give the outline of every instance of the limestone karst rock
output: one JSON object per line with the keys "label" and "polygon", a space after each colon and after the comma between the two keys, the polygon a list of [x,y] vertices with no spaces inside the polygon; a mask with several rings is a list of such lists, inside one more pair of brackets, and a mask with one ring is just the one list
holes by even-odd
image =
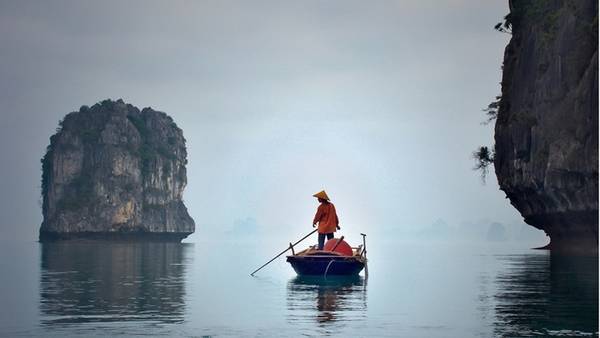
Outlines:
{"label": "limestone karst rock", "polygon": [[42,176],[43,222],[40,229],[40,240],[68,238],[141,238],[167,240],[180,240],[194,232],[195,225],[182,200],[183,192],[187,182],[186,172],[187,154],[182,131],[168,115],[149,108],[139,109],[122,101],[105,100],[91,107],[83,106],[79,111],[67,114],[52,137],[46,153],[42,159]]}
{"label": "limestone karst rock", "polygon": [[510,4],[511,12],[508,18],[512,26],[512,37],[505,51],[502,84],[502,95],[495,128],[495,169],[500,187],[529,224],[546,232],[552,238],[549,248],[555,251],[598,253],[598,4],[598,0],[564,1],[543,1],[513,0]]}

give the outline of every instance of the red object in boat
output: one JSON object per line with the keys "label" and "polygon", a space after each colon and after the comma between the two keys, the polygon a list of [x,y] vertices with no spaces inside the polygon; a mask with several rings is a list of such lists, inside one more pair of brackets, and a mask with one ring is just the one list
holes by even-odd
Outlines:
{"label": "red object in boat", "polygon": [[[335,246],[335,252],[339,253],[345,256],[353,256],[353,251],[350,245],[346,242],[337,238],[334,238],[327,241],[324,247],[324,251],[334,251],[332,250]],[[339,241],[339,245],[337,245],[338,243]]]}

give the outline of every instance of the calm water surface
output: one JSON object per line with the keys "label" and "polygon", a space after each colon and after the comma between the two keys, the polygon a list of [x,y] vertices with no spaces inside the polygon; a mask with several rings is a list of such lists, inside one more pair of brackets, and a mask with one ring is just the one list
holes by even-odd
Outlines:
{"label": "calm water surface", "polygon": [[399,243],[371,240],[369,246],[369,275],[352,278],[299,278],[282,258],[258,273],[254,278],[247,274],[282,249],[278,245],[252,241],[209,241],[189,244],[147,243],[67,242],[46,244],[2,242],[0,263],[3,273],[0,291],[0,336],[128,336],[151,335],[178,336],[317,336],[324,335],[366,337],[393,336],[422,337],[517,337],[540,336],[598,336],[598,258],[575,258],[554,257],[545,252],[505,246],[501,244],[475,245],[431,243]]}

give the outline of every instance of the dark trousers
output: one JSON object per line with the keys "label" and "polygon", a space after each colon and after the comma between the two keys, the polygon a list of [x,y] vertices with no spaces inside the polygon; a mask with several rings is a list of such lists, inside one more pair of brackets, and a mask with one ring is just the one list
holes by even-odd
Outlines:
{"label": "dark trousers", "polygon": [[325,236],[326,236],[328,240],[335,238],[333,233],[329,233],[325,234],[319,233],[318,236],[318,250],[323,250],[325,240]]}

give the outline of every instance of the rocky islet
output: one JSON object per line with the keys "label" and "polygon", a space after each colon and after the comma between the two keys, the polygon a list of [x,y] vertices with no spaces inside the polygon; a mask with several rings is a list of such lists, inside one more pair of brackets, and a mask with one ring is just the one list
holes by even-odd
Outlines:
{"label": "rocky islet", "polygon": [[500,187],[527,223],[546,232],[551,238],[549,248],[556,252],[583,253],[598,253],[598,0],[570,1],[536,1],[510,1],[511,12],[507,18],[513,35],[505,50],[501,98],[495,128],[495,169]]}
{"label": "rocky islet", "polygon": [[43,222],[40,229],[40,240],[80,238],[110,238],[180,240],[194,232],[195,223],[188,213],[182,199],[187,180],[186,172],[187,154],[183,132],[167,114],[149,108],[139,109],[122,101],[105,100],[90,107],[82,106],[79,111],[67,114],[60,123],[56,133],[50,139],[50,144],[42,160],[42,195]]}

